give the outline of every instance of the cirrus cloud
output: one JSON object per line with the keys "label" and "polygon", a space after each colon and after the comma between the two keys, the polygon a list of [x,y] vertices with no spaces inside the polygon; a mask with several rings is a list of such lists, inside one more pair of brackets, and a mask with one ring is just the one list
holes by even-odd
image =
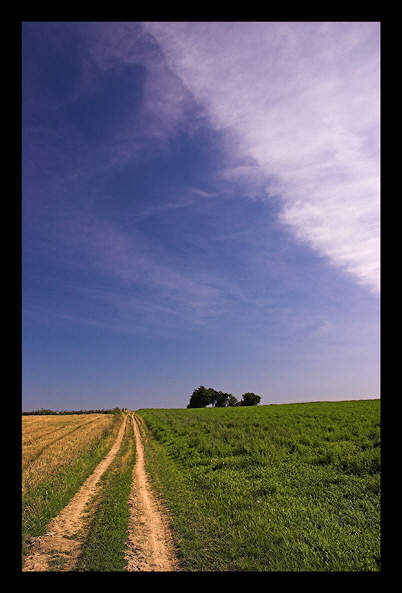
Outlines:
{"label": "cirrus cloud", "polygon": [[227,130],[237,138],[236,151],[251,159],[255,165],[249,169],[251,184],[256,176],[267,175],[267,194],[280,195],[283,204],[282,219],[293,231],[295,235],[329,258],[331,263],[351,273],[358,281],[377,291],[379,287],[379,23],[193,23],[145,23],[145,30],[152,35],[162,50],[167,64],[205,109],[215,130]]}

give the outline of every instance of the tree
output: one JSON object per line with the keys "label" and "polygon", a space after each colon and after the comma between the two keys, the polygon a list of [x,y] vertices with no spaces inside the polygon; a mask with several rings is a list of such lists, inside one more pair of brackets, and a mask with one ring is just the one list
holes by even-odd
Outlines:
{"label": "tree", "polygon": [[234,406],[236,401],[237,401],[232,394],[221,392],[223,391],[217,391],[212,388],[205,388],[203,385],[196,389],[190,397],[190,401],[186,408],[202,408],[211,405],[215,407],[221,407]]}
{"label": "tree", "polygon": [[215,391],[211,388],[205,388],[202,384],[199,388],[195,389],[192,395],[191,394],[189,405],[188,403],[187,408],[202,408],[208,406],[214,402],[214,397]]}
{"label": "tree", "polygon": [[261,399],[261,397],[253,393],[249,392],[244,394],[243,393],[241,404],[241,406],[249,406],[258,405]]}
{"label": "tree", "polygon": [[215,391],[214,396],[214,401],[213,403],[215,407],[227,407],[229,404],[229,398],[233,397],[232,394],[221,392],[223,391]]}
{"label": "tree", "polygon": [[227,405],[227,406],[231,407],[235,407],[238,402],[237,398],[231,394],[229,394]]}
{"label": "tree", "polygon": [[213,388],[206,388],[202,385],[193,391],[187,408],[203,408],[209,405],[216,407],[233,407],[237,405],[244,406],[251,406],[258,405],[261,399],[260,396],[250,392],[244,393],[240,402],[232,394],[214,390]]}

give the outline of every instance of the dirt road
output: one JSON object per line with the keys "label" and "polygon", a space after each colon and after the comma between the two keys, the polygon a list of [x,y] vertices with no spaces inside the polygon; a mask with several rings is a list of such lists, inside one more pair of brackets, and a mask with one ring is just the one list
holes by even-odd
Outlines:
{"label": "dirt road", "polygon": [[52,571],[63,572],[72,571],[78,559],[89,528],[88,514],[93,506],[98,489],[98,482],[117,454],[123,439],[127,422],[133,422],[136,442],[136,462],[133,472],[133,483],[129,501],[130,519],[126,556],[127,571],[174,571],[180,569],[174,551],[173,540],[161,505],[153,495],[145,471],[144,454],[140,431],[138,427],[138,420],[131,413],[125,417],[115,442],[107,455],[99,464],[93,473],[85,482],[66,507],[49,523],[46,534],[33,540],[30,556],[26,558],[22,572],[45,572]]}
{"label": "dirt road", "polygon": [[129,537],[127,543],[128,549],[126,555],[128,571],[152,571],[167,572],[179,570],[179,564],[176,556],[172,538],[165,513],[159,501],[153,494],[145,471],[144,452],[140,428],[142,422],[137,416],[132,416],[136,443],[136,462],[133,472],[133,483],[129,501],[130,509],[130,518]]}

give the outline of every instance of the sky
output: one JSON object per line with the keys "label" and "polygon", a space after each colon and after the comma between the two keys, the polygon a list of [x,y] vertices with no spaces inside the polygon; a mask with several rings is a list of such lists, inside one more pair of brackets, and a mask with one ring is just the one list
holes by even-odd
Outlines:
{"label": "sky", "polygon": [[261,405],[317,401],[379,398],[380,266],[380,22],[23,22],[22,27],[22,410],[29,411],[41,409],[184,408],[199,385],[240,396],[251,391],[261,396]]}

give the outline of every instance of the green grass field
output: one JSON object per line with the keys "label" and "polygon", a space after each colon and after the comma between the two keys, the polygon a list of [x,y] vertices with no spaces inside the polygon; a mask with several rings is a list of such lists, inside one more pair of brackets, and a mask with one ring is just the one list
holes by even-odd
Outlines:
{"label": "green grass field", "polygon": [[148,467],[157,488],[165,499],[170,510],[185,570],[194,571],[380,571],[380,400],[363,400],[230,408],[178,409],[149,409],[136,412],[144,419],[151,438],[145,443]]}

